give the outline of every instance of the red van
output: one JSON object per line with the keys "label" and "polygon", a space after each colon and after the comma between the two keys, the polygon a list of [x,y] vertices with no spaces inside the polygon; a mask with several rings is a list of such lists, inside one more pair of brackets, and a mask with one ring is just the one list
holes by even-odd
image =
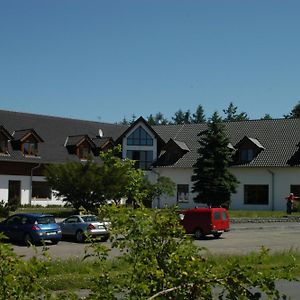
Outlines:
{"label": "red van", "polygon": [[180,221],[183,226],[188,234],[194,234],[196,239],[200,239],[207,235],[212,234],[215,238],[219,238],[223,232],[229,231],[230,227],[229,216],[228,212],[225,208],[221,208],[196,208],[185,210],[180,212]]}

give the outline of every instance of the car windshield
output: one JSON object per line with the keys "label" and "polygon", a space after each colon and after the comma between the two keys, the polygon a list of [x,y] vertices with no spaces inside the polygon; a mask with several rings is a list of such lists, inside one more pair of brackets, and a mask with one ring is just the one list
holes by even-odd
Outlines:
{"label": "car windshield", "polygon": [[98,216],[81,216],[81,218],[82,218],[84,222],[99,222],[98,218],[96,217]]}
{"label": "car windshield", "polygon": [[38,217],[37,219],[37,223],[39,224],[43,224],[56,223],[55,220],[56,219],[52,216],[45,216],[41,217]]}

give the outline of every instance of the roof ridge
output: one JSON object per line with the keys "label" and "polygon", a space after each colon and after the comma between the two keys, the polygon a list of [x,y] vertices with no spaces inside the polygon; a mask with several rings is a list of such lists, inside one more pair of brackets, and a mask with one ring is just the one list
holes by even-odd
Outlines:
{"label": "roof ridge", "polygon": [[121,127],[125,125],[115,123],[101,122],[89,120],[74,118],[70,117],[66,117],[50,115],[42,114],[38,113],[34,113],[20,112],[16,111],[4,110],[0,109],[0,113],[8,113],[18,115],[18,114],[21,115],[30,117],[34,117],[52,119],[71,120],[71,121],[95,123],[101,125],[101,124],[106,125],[119,126]]}

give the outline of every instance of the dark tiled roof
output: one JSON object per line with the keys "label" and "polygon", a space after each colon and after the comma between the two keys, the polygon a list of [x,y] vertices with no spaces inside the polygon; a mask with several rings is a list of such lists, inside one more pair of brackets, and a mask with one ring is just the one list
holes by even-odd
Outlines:
{"label": "dark tiled roof", "polygon": [[176,141],[178,140],[173,140],[176,145],[181,149],[186,151],[190,151],[190,150],[185,143],[186,142]]}
{"label": "dark tiled roof", "polygon": [[65,143],[66,148],[68,146],[76,146],[83,142],[83,141],[88,140],[89,140],[88,136],[86,135],[77,135],[75,136],[68,136]]}
{"label": "dark tiled roof", "polygon": [[[300,152],[298,146],[300,139],[300,119],[274,119],[270,120],[253,120],[234,122],[228,122],[224,123],[227,136],[232,145],[236,145],[246,136],[251,139],[257,140],[265,148],[250,163],[241,165],[239,167],[286,167],[292,165],[300,165]],[[200,124],[168,125],[153,126],[154,130],[167,142],[171,138],[185,143],[190,150],[171,167],[191,168],[196,161],[198,155],[197,150],[199,146],[198,142],[199,138],[198,134],[207,129],[206,124]]]}
{"label": "dark tiled roof", "polygon": [[35,137],[39,142],[43,142],[43,139],[38,135],[34,129],[23,129],[21,130],[17,130],[12,133],[13,139],[16,140],[22,140],[26,137],[30,135],[36,136]]}
{"label": "dark tiled roof", "polygon": [[96,147],[100,148],[102,147],[111,141],[111,138],[109,137],[96,137],[98,138],[94,138],[92,141],[95,143]]}
{"label": "dark tiled roof", "polygon": [[23,129],[33,128],[44,141],[45,142],[39,144],[39,157],[24,157],[20,151],[13,151],[11,147],[9,147],[10,155],[0,156],[0,160],[34,162],[48,163],[63,162],[70,160],[79,160],[76,155],[70,155],[65,147],[65,143],[68,136],[88,135],[91,139],[95,137],[99,134],[99,129],[101,129],[105,135],[111,137],[115,140],[129,127],[127,126],[80,120],[56,117],[7,111],[0,110],[0,123],[11,135],[14,131]]}
{"label": "dark tiled roof", "polygon": [[[0,156],[0,160],[35,162],[47,163],[60,162],[64,162],[70,160],[79,160],[75,155],[70,155],[65,147],[66,137],[87,135],[98,146],[107,141],[107,138],[103,138],[98,141],[100,128],[105,137],[109,137],[115,141],[123,135],[128,130],[128,126],[72,119],[30,114],[5,111],[0,110],[0,124],[11,134],[17,130],[32,128],[45,142],[39,144],[39,153],[40,157],[24,157],[20,151],[12,151],[11,146],[9,149],[10,155],[4,155]],[[235,167],[277,167],[300,166],[300,152],[299,148],[300,138],[300,119],[272,119],[270,120],[253,120],[234,122],[228,122],[224,123],[226,132],[231,145],[236,145],[246,137],[260,148],[264,147],[250,163],[237,166]],[[198,157],[197,150],[199,146],[199,134],[207,129],[205,122],[200,124],[168,125],[151,126],[152,129],[162,141],[162,145],[166,145],[170,139],[174,140],[179,147],[188,151],[174,163],[171,167],[185,168],[191,168]]]}

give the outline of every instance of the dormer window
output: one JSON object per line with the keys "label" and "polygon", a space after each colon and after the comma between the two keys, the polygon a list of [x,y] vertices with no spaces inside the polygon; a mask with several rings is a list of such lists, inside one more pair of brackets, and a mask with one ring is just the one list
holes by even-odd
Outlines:
{"label": "dormer window", "polygon": [[248,162],[252,160],[255,156],[255,151],[256,150],[248,148],[250,149],[241,149],[240,152],[240,161],[244,162]]}
{"label": "dormer window", "polygon": [[131,145],[146,146],[152,146],[153,144],[153,139],[146,131],[142,126],[139,126],[135,131],[128,136],[127,141],[127,145]]}
{"label": "dormer window", "polygon": [[15,150],[19,150],[26,156],[38,156],[39,154],[39,149],[38,144],[45,141],[32,129],[27,129],[25,130],[19,130],[14,132],[13,134],[13,138],[12,145]]}
{"label": "dormer window", "polygon": [[87,143],[83,143],[77,147],[77,154],[79,158],[83,160],[88,159],[88,158],[91,154],[91,148],[89,144]]}
{"label": "dormer window", "polygon": [[12,139],[12,137],[6,129],[2,126],[0,126],[0,154],[8,154],[8,141]]}
{"label": "dormer window", "polygon": [[170,139],[167,143],[160,155],[156,163],[156,165],[165,166],[174,164],[190,151],[188,147],[184,142],[178,141],[174,139]]}
{"label": "dormer window", "polygon": [[33,139],[26,140],[28,141],[23,142],[22,147],[22,151],[24,155],[31,155],[35,156],[38,155],[38,145],[37,141]]}
{"label": "dormer window", "polygon": [[86,135],[78,135],[74,136],[68,136],[65,143],[65,146],[70,154],[74,154],[78,156],[79,159],[83,160],[87,160],[92,154],[93,150],[95,150],[96,146],[94,142]]}
{"label": "dormer window", "polygon": [[258,140],[254,138],[252,138],[245,136],[241,141],[234,146],[234,149],[236,149],[236,157],[235,159],[236,163],[248,163],[250,162],[258,156],[260,152],[264,150],[264,148]]}
{"label": "dormer window", "polygon": [[3,154],[7,154],[8,152],[8,141],[6,137],[2,134],[0,132],[0,153]]}

